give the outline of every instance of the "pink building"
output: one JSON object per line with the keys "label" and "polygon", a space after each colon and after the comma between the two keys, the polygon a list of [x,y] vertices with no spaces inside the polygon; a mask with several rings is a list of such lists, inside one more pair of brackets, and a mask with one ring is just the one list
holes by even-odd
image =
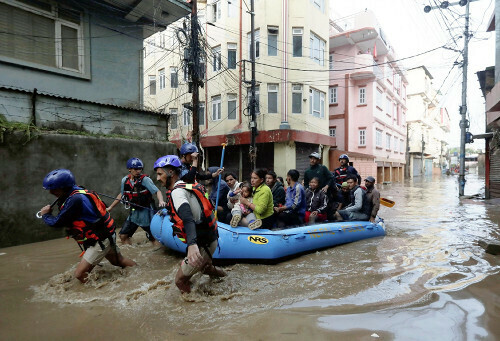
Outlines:
{"label": "pink building", "polygon": [[394,62],[397,58],[372,13],[367,11],[357,15],[353,20],[352,29],[344,31],[336,24],[331,25],[337,29],[331,32],[329,53],[330,83],[328,98],[329,102],[329,116],[330,136],[336,137],[338,149],[352,154],[351,160],[362,176],[375,175],[378,183],[403,181],[404,175],[407,127],[406,129],[406,89],[408,82],[399,64]]}

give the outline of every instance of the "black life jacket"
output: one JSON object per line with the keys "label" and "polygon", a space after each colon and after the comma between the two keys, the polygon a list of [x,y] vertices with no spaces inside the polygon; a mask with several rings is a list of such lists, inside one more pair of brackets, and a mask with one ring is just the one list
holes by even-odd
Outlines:
{"label": "black life jacket", "polygon": [[358,183],[361,183],[361,178],[359,174],[357,174],[357,172],[354,167],[350,166],[345,166],[347,167],[339,167],[334,170],[333,175],[335,179],[336,184],[340,186],[344,182],[346,181],[347,175],[352,174],[356,175],[358,179]]}
{"label": "black life jacket", "polygon": [[[205,195],[204,187],[198,183],[190,184],[182,182],[174,186],[173,190],[180,188],[192,192],[195,196],[202,210],[201,218],[201,222],[196,224],[196,229],[210,231],[217,230],[217,223],[213,212],[214,208],[212,204]],[[173,224],[173,234],[178,236],[178,237],[183,243],[187,242],[186,238],[187,236],[184,228],[184,224],[182,220],[179,216],[173,204],[171,194],[171,189],[166,194],[166,207],[169,212],[170,218]]]}
{"label": "black life jacket", "polygon": [[[68,198],[77,194],[85,195],[88,198],[94,209],[94,213],[101,218],[96,223],[90,223],[83,220],[74,220],[71,227],[68,230],[68,234],[86,249],[89,247],[93,246],[97,243],[109,238],[115,233],[115,226],[114,221],[106,210],[106,205],[99,197],[97,193],[93,191],[85,189],[80,189],[72,191]],[[59,207],[62,210],[66,201]]]}
{"label": "black life jacket", "polygon": [[370,216],[372,208],[372,204],[369,201],[366,195],[366,191],[361,187],[357,184],[350,192],[350,196],[351,204],[355,205],[355,197],[354,193],[359,187],[362,191],[362,207],[360,211],[359,212],[367,215]]}
{"label": "black life jacket", "polygon": [[152,194],[149,191],[142,183],[143,179],[148,175],[142,174],[137,180],[136,178],[133,186],[132,183],[132,176],[129,174],[124,184],[124,189],[123,193],[127,200],[131,203],[146,207],[149,207],[153,200]]}

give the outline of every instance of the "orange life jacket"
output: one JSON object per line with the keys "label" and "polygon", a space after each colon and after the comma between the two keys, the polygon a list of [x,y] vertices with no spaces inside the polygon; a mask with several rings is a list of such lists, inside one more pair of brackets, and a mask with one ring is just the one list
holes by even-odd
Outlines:
{"label": "orange life jacket", "polygon": [[142,185],[142,181],[147,175],[143,174],[137,179],[134,180],[134,184],[132,186],[132,176],[129,174],[124,184],[124,189],[123,193],[129,202],[142,206],[148,207],[153,201],[152,195],[146,187]]}
{"label": "orange life jacket", "polygon": [[[96,192],[85,189],[78,189],[80,190],[75,190],[70,194],[68,198],[76,194],[83,194],[88,198],[94,208],[94,213],[101,217],[97,222],[91,223],[81,220],[76,220],[72,222],[72,227],[69,228],[69,233],[78,243],[83,245],[85,249],[96,244],[96,243],[111,237],[115,231],[115,226],[114,221],[106,210],[106,205],[99,197]],[[60,209],[64,208],[64,202]]]}
{"label": "orange life jacket", "polygon": [[[182,182],[174,186],[173,190],[180,188],[191,192],[195,195],[202,210],[201,223],[195,225],[197,229],[212,230],[217,230],[217,223],[213,212],[214,208],[212,204],[205,195],[204,187],[198,183],[190,184]],[[172,202],[171,191],[170,189],[166,194],[167,199],[166,202],[166,207],[169,212],[171,220],[173,224],[173,234],[178,236],[178,237],[183,243],[187,243],[183,220],[179,216]]]}

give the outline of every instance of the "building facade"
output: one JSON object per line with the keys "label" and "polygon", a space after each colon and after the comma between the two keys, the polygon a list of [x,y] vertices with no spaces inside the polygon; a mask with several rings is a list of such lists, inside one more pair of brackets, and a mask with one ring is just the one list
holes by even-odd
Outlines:
{"label": "building facade", "polygon": [[[336,137],[338,149],[357,154],[353,161],[355,168],[361,168],[362,176],[375,175],[378,183],[402,181],[404,177],[406,142],[406,89],[408,82],[394,52],[372,12],[366,11],[349,18],[348,22],[332,22],[331,27],[329,57],[330,81],[328,101],[329,105],[329,135]],[[362,167],[357,167],[358,158]]]}
{"label": "building facade", "polygon": [[[255,5],[255,30],[257,125],[257,166],[275,170],[278,174],[284,176],[289,169],[296,168],[302,173],[309,165],[308,155],[314,151],[321,151],[328,162],[328,150],[336,144],[335,138],[329,136],[327,99],[328,87],[328,0],[292,0],[272,1],[256,0]],[[198,19],[202,27],[200,38],[205,49],[205,56],[201,62],[205,69],[205,85],[200,91],[200,109],[198,114],[201,138],[200,142],[207,159],[207,165],[218,165],[220,161],[221,144],[226,142],[225,169],[236,171],[242,178],[248,178],[251,165],[248,154],[251,137],[250,133],[249,88],[251,77],[250,50],[250,15],[243,0],[198,1]],[[185,37],[189,37],[183,27],[189,27],[188,20],[177,22],[177,27],[152,36],[147,42],[144,74],[146,86],[145,104],[151,108],[170,114],[169,139],[179,145],[190,139],[193,128],[192,114],[189,109],[191,98],[189,91],[189,76],[182,60],[187,43]]]}
{"label": "building facade", "polygon": [[439,95],[432,85],[432,76],[425,66],[420,66],[407,71],[409,85],[408,87],[407,112],[408,148],[407,163],[407,175],[412,178],[418,176],[426,175],[441,174],[443,169],[447,168],[446,156],[448,147],[447,138],[450,131],[450,122],[449,115],[446,109],[439,107]]}

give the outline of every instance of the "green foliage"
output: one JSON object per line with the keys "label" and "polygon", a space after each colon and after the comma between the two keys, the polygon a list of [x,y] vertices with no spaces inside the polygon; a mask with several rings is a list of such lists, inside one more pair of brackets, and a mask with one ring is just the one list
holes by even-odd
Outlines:
{"label": "green foliage", "polygon": [[35,126],[31,124],[16,122],[10,122],[6,120],[4,116],[0,114],[0,143],[3,143],[5,134],[13,133],[15,131],[23,131],[26,137],[24,144],[27,143],[36,136],[33,132],[37,132],[40,130]]}

